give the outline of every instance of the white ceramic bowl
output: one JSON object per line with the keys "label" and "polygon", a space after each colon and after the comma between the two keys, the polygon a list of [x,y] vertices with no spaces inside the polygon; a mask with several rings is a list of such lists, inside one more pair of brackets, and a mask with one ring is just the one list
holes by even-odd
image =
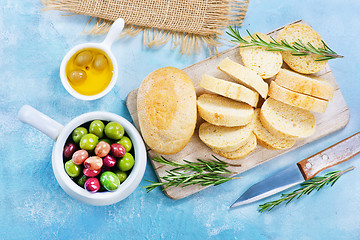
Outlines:
{"label": "white ceramic bowl", "polygon": [[[102,43],[86,43],[78,45],[73,48],[66,54],[61,63],[60,70],[60,75],[61,81],[65,89],[73,96],[79,99],[84,100],[94,100],[102,97],[106,95],[114,86],[117,81],[118,77],[118,66],[117,61],[115,57],[111,51],[111,45],[119,36],[124,27],[124,20],[120,18],[114,22],[107,35],[105,39]],[[73,89],[69,83],[66,73],[65,69],[67,64],[71,57],[79,51],[83,49],[87,49],[92,48],[99,49],[106,53],[110,59],[112,63],[113,67],[113,75],[111,80],[108,86],[101,92],[97,94],[93,95],[84,95],[79,93]]]}
{"label": "white ceramic bowl", "polygon": [[[22,121],[29,124],[43,132],[55,141],[52,154],[52,165],[54,174],[62,189],[72,197],[87,204],[100,206],[113,204],[122,200],[127,197],[136,189],[143,177],[145,171],[147,160],[146,148],[140,135],[136,129],[132,124],[122,117],[113,113],[105,112],[92,112],[80,115],[64,126],[28,105],[24,105],[20,110],[17,117]],[[92,193],[79,186],[69,177],[65,171],[63,157],[63,150],[67,139],[75,128],[83,124],[97,119],[107,121],[115,121],[119,123],[123,126],[125,131],[129,136],[133,143],[135,163],[133,168],[127,179],[122,183],[118,189],[112,192],[102,192]]]}

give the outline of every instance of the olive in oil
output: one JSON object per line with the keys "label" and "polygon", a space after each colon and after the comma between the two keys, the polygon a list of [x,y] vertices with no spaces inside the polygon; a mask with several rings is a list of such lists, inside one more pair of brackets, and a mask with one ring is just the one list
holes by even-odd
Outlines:
{"label": "olive in oil", "polygon": [[77,52],[71,57],[66,66],[66,73],[68,81],[71,87],[77,92],[83,95],[87,95],[88,96],[98,94],[107,88],[112,78],[113,74],[113,66],[111,61],[107,54],[103,51],[99,49],[93,48],[87,48],[81,50]]}

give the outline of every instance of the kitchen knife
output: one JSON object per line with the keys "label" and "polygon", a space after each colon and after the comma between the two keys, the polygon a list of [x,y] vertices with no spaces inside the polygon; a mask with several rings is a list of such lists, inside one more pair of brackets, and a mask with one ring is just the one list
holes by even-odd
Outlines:
{"label": "kitchen knife", "polygon": [[357,155],[360,151],[360,132],[355,134],[311,156],[301,161],[296,164],[292,165],[273,175],[253,185],[233,203],[230,207],[231,208],[254,202],[275,194],[312,178],[318,173],[323,170],[343,162]]}

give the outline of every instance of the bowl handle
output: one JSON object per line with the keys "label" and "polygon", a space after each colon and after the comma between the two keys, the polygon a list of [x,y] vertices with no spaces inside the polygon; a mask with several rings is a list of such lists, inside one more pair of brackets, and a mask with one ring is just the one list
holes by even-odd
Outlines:
{"label": "bowl handle", "polygon": [[25,106],[22,106],[18,113],[18,118],[19,120],[32,126],[44,133],[51,138],[51,139],[56,140],[64,126],[52,119],[46,115],[40,112],[34,108],[28,105],[23,105]]}
{"label": "bowl handle", "polygon": [[104,45],[109,48],[111,48],[111,46],[115,40],[119,37],[119,35],[122,31],[124,27],[125,23],[123,19],[121,18],[119,18],[113,23],[105,39],[102,43]]}

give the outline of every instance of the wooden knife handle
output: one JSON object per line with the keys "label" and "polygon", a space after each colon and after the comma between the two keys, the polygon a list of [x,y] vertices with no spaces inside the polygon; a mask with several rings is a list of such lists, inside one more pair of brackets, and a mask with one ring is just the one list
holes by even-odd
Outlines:
{"label": "wooden knife handle", "polygon": [[318,173],[323,170],[348,160],[349,159],[360,153],[360,132],[355,134],[317,153],[297,163],[298,166],[305,180],[308,180],[312,178]]}

